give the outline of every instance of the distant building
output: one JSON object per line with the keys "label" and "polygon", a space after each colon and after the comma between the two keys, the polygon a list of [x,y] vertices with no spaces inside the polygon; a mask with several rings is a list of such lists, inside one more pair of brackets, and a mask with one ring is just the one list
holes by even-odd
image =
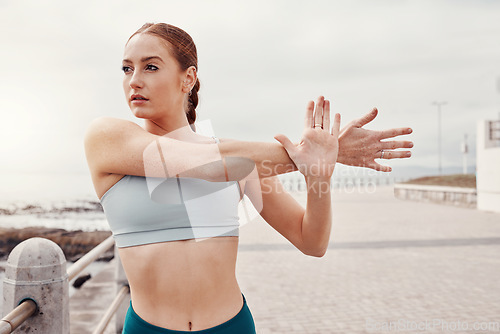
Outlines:
{"label": "distant building", "polygon": [[477,208],[481,210],[500,212],[500,120],[482,120],[478,122],[477,135]]}

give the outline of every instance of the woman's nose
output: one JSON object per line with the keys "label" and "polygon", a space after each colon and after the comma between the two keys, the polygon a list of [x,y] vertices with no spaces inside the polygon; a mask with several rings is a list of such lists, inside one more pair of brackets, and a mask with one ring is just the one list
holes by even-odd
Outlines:
{"label": "woman's nose", "polygon": [[132,75],[129,85],[132,87],[130,88],[140,88],[143,86],[143,82],[139,72],[134,72]]}

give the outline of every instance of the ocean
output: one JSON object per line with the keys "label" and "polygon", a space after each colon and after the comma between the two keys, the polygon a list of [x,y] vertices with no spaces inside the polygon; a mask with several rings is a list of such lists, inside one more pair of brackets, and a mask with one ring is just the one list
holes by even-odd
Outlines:
{"label": "ocean", "polygon": [[97,196],[94,191],[89,173],[5,173],[0,174],[1,191],[0,196],[0,227],[11,227],[20,228],[30,226],[40,226],[52,228],[62,228],[68,230],[82,230],[86,231],[99,230],[107,230],[108,226]]}

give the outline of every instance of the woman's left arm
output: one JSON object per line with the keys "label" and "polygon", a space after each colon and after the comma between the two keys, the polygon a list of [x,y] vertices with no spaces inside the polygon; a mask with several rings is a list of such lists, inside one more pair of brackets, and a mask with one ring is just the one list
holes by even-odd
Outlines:
{"label": "woman's left arm", "polygon": [[307,105],[303,136],[299,145],[295,145],[284,135],[274,136],[283,146],[298,169],[304,175],[307,186],[307,202],[305,211],[284,189],[277,177],[263,178],[258,185],[254,180],[249,181],[250,191],[254,198],[259,198],[259,193],[251,188],[260,185],[263,206],[260,215],[275,229],[306,255],[321,257],[325,254],[329,242],[332,216],[331,211],[330,182],[334,169],[338,154],[339,145],[338,140],[340,124],[340,114],[335,114],[331,131],[330,130],[330,103],[321,96],[318,100],[315,109],[312,101]]}
{"label": "woman's left arm", "polygon": [[305,208],[292,197],[285,189],[277,176],[260,179],[260,189],[257,191],[251,191],[252,184],[255,180],[248,181],[245,186],[245,192],[256,207],[260,206],[260,215],[265,221],[303,253],[307,255],[319,257],[323,256],[326,252],[329,243],[332,221],[330,187],[330,179],[310,178],[306,179],[307,187],[307,203]]}

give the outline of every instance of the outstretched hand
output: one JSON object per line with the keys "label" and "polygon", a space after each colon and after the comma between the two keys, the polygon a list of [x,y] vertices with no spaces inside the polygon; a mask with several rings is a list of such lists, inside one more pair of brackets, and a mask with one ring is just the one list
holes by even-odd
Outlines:
{"label": "outstretched hand", "polygon": [[273,137],[281,143],[287,152],[290,158],[295,164],[300,172],[307,178],[331,178],[337,160],[339,149],[340,113],[335,114],[331,131],[330,130],[330,103],[321,96],[317,99],[316,109],[313,101],[308,102],[305,119],[305,125],[301,140],[299,144],[293,144],[284,134],[279,134]]}
{"label": "outstretched hand", "polygon": [[408,158],[412,155],[410,151],[394,151],[400,148],[412,148],[414,144],[410,141],[382,141],[382,140],[412,133],[412,128],[398,128],[380,131],[376,131],[364,129],[363,126],[372,121],[377,115],[378,111],[375,107],[371,112],[360,118],[352,121],[340,131],[339,139],[339,147],[338,162],[346,165],[370,168],[379,171],[388,172],[392,171],[391,167],[381,165],[374,160],[377,159],[385,159]]}

